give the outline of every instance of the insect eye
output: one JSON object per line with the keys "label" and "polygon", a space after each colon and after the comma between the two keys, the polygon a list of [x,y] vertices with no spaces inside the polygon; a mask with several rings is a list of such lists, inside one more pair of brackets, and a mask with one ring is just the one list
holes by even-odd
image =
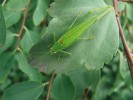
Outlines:
{"label": "insect eye", "polygon": [[70,37],[70,35],[67,36]]}

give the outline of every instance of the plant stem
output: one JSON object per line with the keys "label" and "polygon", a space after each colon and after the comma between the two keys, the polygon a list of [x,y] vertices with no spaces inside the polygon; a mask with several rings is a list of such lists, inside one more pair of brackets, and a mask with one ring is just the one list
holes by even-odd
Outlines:
{"label": "plant stem", "polygon": [[117,0],[123,2],[133,3],[133,1],[131,0]]}
{"label": "plant stem", "polygon": [[49,82],[48,91],[47,95],[46,100],[49,100],[50,92],[52,82],[55,75],[55,72],[53,72],[51,78]]}
{"label": "plant stem", "polygon": [[116,15],[116,17],[119,29],[120,36],[123,44],[124,49],[127,59],[129,67],[129,68],[131,75],[133,81],[133,60],[132,55],[128,46],[126,42],[126,41],[123,30],[121,24],[120,18],[117,11],[117,0],[114,0],[113,3],[114,3],[114,7]]}
{"label": "plant stem", "polygon": [[16,49],[17,47],[17,49],[20,48],[20,43],[23,30],[25,26],[26,19],[29,5],[30,4],[30,0],[29,1],[29,2],[25,8],[23,16],[23,19],[22,24],[20,30],[18,34],[18,41]]}
{"label": "plant stem", "polygon": [[89,89],[86,89],[85,93],[84,94],[83,100],[86,100],[89,93]]}

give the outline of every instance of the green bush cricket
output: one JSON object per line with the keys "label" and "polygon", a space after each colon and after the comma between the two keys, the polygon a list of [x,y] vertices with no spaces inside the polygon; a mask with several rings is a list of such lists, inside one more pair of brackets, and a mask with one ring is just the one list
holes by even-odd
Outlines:
{"label": "green bush cricket", "polygon": [[84,30],[85,31],[89,28],[95,23],[99,20],[100,20],[100,18],[107,14],[107,13],[113,9],[113,7],[109,6],[103,8],[99,8],[89,11],[92,12],[96,10],[98,10],[101,12],[97,14],[87,20],[87,21],[77,25],[78,26],[76,26],[72,28],[59,38],[50,49],[50,53],[53,54],[60,52],[68,53],[64,51],[63,50],[67,48],[71,45],[83,34],[84,34]]}

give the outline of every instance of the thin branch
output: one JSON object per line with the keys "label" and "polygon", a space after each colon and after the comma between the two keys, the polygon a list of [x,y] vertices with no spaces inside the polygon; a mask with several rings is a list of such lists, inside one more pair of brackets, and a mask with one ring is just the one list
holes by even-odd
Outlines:
{"label": "thin branch", "polygon": [[51,78],[49,82],[48,91],[47,95],[46,100],[49,100],[50,93],[51,87],[52,82],[55,75],[55,72],[53,72]]}
{"label": "thin branch", "polygon": [[113,3],[114,3],[114,7],[116,15],[117,23],[118,23],[120,36],[124,47],[124,49],[127,59],[130,71],[132,79],[133,81],[133,60],[132,55],[128,46],[126,42],[126,41],[123,30],[121,24],[120,18],[117,11],[117,0],[114,0]]}
{"label": "thin branch", "polygon": [[123,2],[133,3],[133,1],[131,0],[117,0]]}
{"label": "thin branch", "polygon": [[86,100],[89,93],[89,89],[86,89],[85,93],[84,94],[83,100]]}
{"label": "thin branch", "polygon": [[113,0],[114,8],[116,16],[118,12],[117,11],[117,7],[118,3],[117,0]]}
{"label": "thin branch", "polygon": [[18,34],[18,38],[17,49],[19,48],[22,34],[23,30],[25,26],[26,19],[29,6],[30,2],[30,0],[29,1],[29,2],[25,8],[23,16],[23,19],[22,24],[20,30]]}

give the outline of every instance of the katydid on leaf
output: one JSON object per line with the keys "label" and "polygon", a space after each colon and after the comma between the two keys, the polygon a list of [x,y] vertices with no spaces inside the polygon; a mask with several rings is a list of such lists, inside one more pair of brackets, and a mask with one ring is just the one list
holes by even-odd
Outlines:
{"label": "katydid on leaf", "polygon": [[77,39],[79,39],[80,36],[85,33],[85,31],[93,25],[98,21],[105,15],[110,11],[113,10],[113,7],[109,6],[105,6],[107,7],[99,8],[98,8],[91,10],[91,12],[98,11],[100,12],[94,15],[94,16],[90,18],[86,21],[81,23],[67,31],[67,32],[58,39],[50,49],[50,53],[53,54],[60,52],[61,52],[65,49],[72,45]]}

